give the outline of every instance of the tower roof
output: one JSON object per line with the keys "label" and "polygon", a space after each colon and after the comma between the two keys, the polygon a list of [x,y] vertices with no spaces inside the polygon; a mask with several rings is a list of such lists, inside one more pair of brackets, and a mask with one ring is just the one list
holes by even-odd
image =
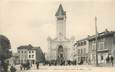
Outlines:
{"label": "tower roof", "polygon": [[65,15],[66,13],[63,9],[62,4],[60,4],[58,9],[55,15],[56,16]]}

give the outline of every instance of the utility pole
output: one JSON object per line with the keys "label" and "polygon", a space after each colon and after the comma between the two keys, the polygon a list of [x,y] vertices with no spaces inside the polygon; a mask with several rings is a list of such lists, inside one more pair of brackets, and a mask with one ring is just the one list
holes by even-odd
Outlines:
{"label": "utility pole", "polygon": [[98,36],[97,25],[97,17],[95,15],[95,33],[96,33],[95,37],[96,35],[95,39],[96,47],[95,51],[96,57],[95,56],[96,60],[96,66],[98,66],[98,38],[97,40]]}

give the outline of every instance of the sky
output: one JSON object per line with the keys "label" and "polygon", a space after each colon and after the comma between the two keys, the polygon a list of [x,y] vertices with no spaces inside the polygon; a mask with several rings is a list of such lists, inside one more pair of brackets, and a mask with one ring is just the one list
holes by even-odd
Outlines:
{"label": "sky", "polygon": [[58,8],[60,3],[61,3],[64,9],[67,13],[67,20],[66,22],[67,26],[66,33],[67,38],[71,38],[73,35],[75,38],[75,40],[81,39],[86,37],[89,35],[94,35],[95,33],[95,26],[94,17],[97,16],[97,22],[98,32],[102,32],[103,31],[107,28],[110,31],[115,31],[115,0],[0,0],[0,34],[5,35],[10,40],[12,49],[15,53],[18,46],[19,47],[21,45],[26,45],[31,44],[34,46],[40,46],[43,51],[46,52],[47,52],[47,39],[48,37],[55,38],[56,36],[56,19],[55,14]]}

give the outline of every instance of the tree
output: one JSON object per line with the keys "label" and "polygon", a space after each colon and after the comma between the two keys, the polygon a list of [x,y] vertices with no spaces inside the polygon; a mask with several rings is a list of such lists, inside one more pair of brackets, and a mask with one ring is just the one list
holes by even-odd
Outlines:
{"label": "tree", "polygon": [[12,53],[10,50],[11,48],[10,42],[7,37],[6,37],[2,35],[0,35],[0,60],[2,64],[1,65],[4,71],[7,72],[8,66],[8,61],[6,61],[7,59],[11,57]]}
{"label": "tree", "polygon": [[37,57],[36,58],[38,62],[43,63],[45,62],[45,55],[40,47],[37,47],[36,50],[36,55]]}

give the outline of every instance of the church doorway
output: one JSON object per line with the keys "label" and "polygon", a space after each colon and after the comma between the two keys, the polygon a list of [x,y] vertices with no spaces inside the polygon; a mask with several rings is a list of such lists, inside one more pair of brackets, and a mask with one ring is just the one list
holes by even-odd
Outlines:
{"label": "church doorway", "polygon": [[57,64],[60,65],[64,65],[65,63],[64,57],[64,53],[63,46],[61,45],[58,46],[57,57]]}

